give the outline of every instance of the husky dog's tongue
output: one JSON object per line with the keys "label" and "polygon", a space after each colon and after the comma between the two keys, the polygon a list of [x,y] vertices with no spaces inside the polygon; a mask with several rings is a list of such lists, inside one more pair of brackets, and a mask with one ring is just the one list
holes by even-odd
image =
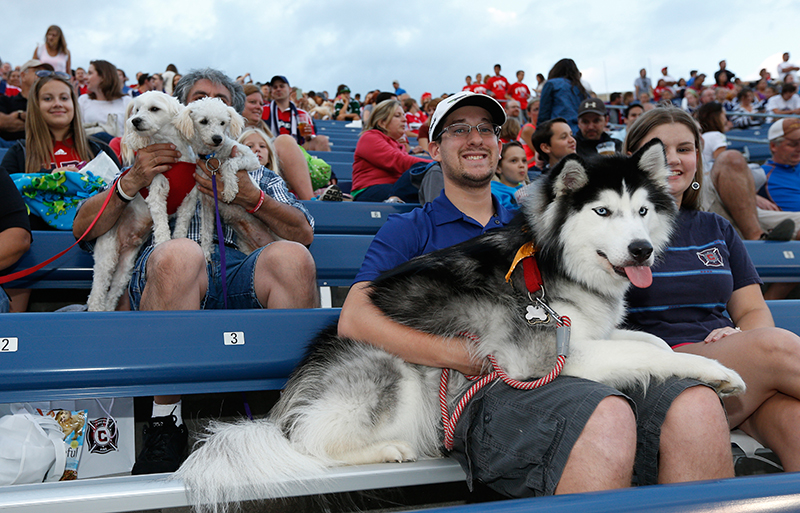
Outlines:
{"label": "husky dog's tongue", "polygon": [[634,286],[640,288],[648,288],[652,283],[652,277],[651,268],[647,266],[632,266],[624,268],[626,275]]}

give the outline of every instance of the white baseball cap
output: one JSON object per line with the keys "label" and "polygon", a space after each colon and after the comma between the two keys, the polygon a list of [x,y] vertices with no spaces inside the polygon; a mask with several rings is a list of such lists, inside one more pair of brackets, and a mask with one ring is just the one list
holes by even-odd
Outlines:
{"label": "white baseball cap", "polygon": [[783,118],[773,123],[770,127],[768,133],[768,140],[772,141],[794,131],[795,130],[800,129],[800,119],[794,118]]}
{"label": "white baseball cap", "polygon": [[496,100],[489,96],[482,94],[477,94],[470,91],[461,91],[441,101],[438,105],[431,118],[430,131],[430,140],[436,139],[440,134],[444,127],[442,125],[449,112],[458,108],[466,106],[477,106],[483,108],[488,111],[494,123],[501,126],[506,122],[506,114],[503,108]]}

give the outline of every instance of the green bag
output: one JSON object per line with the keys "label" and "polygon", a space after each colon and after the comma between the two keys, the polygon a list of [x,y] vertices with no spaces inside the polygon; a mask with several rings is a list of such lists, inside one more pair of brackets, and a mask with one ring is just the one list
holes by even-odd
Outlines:
{"label": "green bag", "polygon": [[331,166],[321,158],[315,156],[311,156],[302,146],[299,147],[305,156],[309,170],[313,190],[319,189],[328,186],[331,176]]}

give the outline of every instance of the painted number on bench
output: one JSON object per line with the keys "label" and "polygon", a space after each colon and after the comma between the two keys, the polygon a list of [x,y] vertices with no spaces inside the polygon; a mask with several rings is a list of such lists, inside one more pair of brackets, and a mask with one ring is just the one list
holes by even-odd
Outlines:
{"label": "painted number on bench", "polygon": [[783,255],[785,259],[794,259],[795,257],[793,251],[783,251]]}
{"label": "painted number on bench", "polygon": [[224,345],[244,345],[245,343],[244,332],[223,332],[224,340]]}
{"label": "painted number on bench", "polygon": [[14,337],[7,337],[5,338],[0,338],[0,352],[16,352],[18,348],[18,339]]}
{"label": "painted number on bench", "polygon": [[382,217],[382,213],[379,211],[371,211],[371,217],[377,219],[381,218]]}

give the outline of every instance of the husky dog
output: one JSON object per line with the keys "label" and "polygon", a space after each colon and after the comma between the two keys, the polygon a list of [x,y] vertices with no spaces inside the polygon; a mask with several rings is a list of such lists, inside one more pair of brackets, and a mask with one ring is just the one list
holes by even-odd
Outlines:
{"label": "husky dog", "polygon": [[[523,266],[515,267],[507,283],[506,276],[520,246],[533,241],[538,249],[536,256],[550,308],[572,320],[572,335],[563,374],[591,379],[622,389],[674,376],[699,379],[712,385],[722,395],[739,393],[746,387],[739,375],[711,359],[673,352],[665,342],[653,335],[617,329],[625,314],[624,296],[629,285],[648,286],[651,281],[650,267],[668,244],[677,208],[667,189],[668,170],[662,144],[655,139],[631,157],[613,156],[586,162],[576,155],[566,157],[547,177],[536,183],[514,224],[451,247],[421,256],[379,276],[371,285],[370,299],[388,317],[411,328],[450,338],[469,332],[476,341],[472,349],[478,361],[492,355],[510,377],[522,380],[546,375],[557,363],[556,328],[553,322],[531,323],[530,308],[535,304],[525,285]],[[316,338],[267,420],[212,425],[203,441],[174,476],[183,480],[198,508],[223,509],[232,501],[281,494],[281,483],[294,478],[325,475],[320,471],[328,466],[410,460],[438,455],[443,438],[437,393],[441,369],[411,364],[372,345],[338,337],[333,326]],[[470,384],[462,374],[452,372],[448,396],[451,409]]]}
{"label": "husky dog", "polygon": [[[152,229],[155,245],[170,239],[168,201],[174,201],[177,206],[177,218],[188,221],[194,213],[196,200],[193,204],[186,196],[170,198],[170,184],[167,176],[161,174],[154,177],[146,198],[137,192],[112,229],[98,238],[94,252],[93,284],[88,300],[88,310],[93,311],[109,311],[115,308],[130,279],[138,252]],[[135,152],[149,145],[157,143],[173,143],[181,154],[181,162],[191,163],[192,170],[196,159],[189,143],[177,129],[176,120],[185,107],[175,98],[160,92],[150,91],[135,98],[128,106],[125,132],[121,142],[123,160],[128,166],[133,163]],[[193,170],[188,173],[182,170],[183,183],[189,180],[193,185]],[[189,191],[175,187],[172,195],[184,194]]]}
{"label": "husky dog", "polygon": [[[178,117],[176,123],[182,135],[189,140],[194,151],[202,158],[206,157],[209,170],[218,174],[221,184],[218,204],[221,217],[234,228],[239,237],[238,242],[241,250],[248,254],[258,247],[249,234],[253,225],[261,223],[239,206],[230,204],[239,192],[237,171],[242,170],[256,170],[260,165],[257,158],[250,149],[234,140],[241,132],[244,127],[244,120],[232,107],[226,106],[220,99],[207,97],[191,102]],[[214,223],[213,218],[215,206],[213,199],[201,193],[195,187],[189,196],[194,202],[200,200],[202,205],[201,226],[201,239],[200,243],[207,260],[210,258]],[[189,223],[176,224],[175,237],[185,237],[188,231]],[[236,148],[235,156],[231,156],[233,148]]]}

